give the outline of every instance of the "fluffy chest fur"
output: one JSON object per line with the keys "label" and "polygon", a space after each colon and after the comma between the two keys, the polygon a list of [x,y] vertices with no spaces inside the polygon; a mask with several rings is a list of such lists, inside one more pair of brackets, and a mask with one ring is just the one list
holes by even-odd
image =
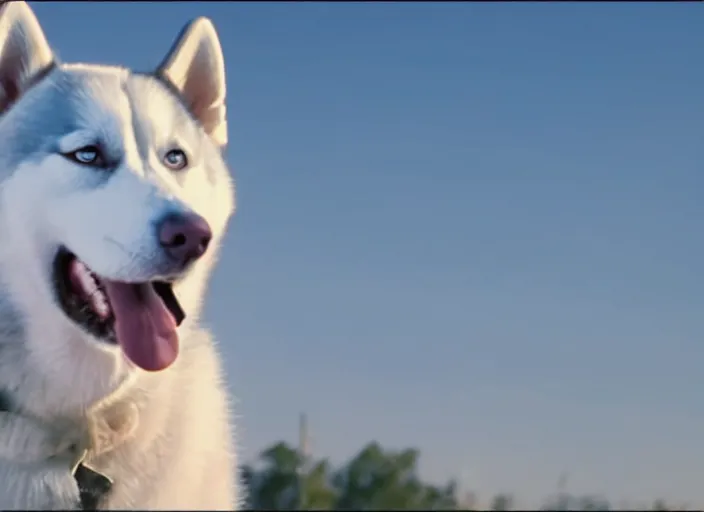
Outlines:
{"label": "fluffy chest fur", "polygon": [[236,500],[236,462],[233,448],[227,394],[222,382],[220,365],[213,346],[205,332],[196,333],[183,356],[166,378],[151,379],[124,400],[137,404],[138,420],[133,434],[114,449],[96,457],[89,456],[86,462],[114,480],[113,488],[100,508],[112,509],[139,508],[153,509],[231,510]]}

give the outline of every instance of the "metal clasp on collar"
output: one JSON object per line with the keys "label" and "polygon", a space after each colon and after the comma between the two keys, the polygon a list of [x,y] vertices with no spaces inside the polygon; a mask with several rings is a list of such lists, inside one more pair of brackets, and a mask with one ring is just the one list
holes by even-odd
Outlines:
{"label": "metal clasp on collar", "polygon": [[80,497],[81,506],[83,510],[96,510],[99,504],[112,488],[113,482],[110,478],[85,464],[84,461],[88,452],[85,449],[79,456],[73,465],[71,471],[78,485]]}

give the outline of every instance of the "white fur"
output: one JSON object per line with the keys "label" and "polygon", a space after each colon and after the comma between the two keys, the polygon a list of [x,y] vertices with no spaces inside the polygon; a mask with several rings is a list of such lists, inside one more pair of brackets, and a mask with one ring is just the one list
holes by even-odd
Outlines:
{"label": "white fur", "polygon": [[[88,446],[87,463],[114,479],[114,488],[101,508],[233,510],[238,500],[230,409],[218,354],[208,333],[197,325],[202,299],[227,223],[234,210],[234,187],[221,154],[226,138],[224,59],[211,21],[201,18],[191,23],[157,72],[170,86],[151,76],[138,76],[123,68],[81,64],[61,64],[42,77],[54,56],[31,9],[23,2],[11,2],[0,7],[0,318],[0,390],[10,390],[22,413],[0,413],[0,509],[76,508],[77,488],[70,471],[77,449]],[[99,342],[69,319],[56,304],[51,277],[52,262],[60,245],[68,247],[97,274],[114,280],[140,282],[172,275],[164,264],[153,224],[172,209],[196,212],[210,224],[214,238],[205,256],[180,277],[174,290],[187,316],[180,328],[181,352],[174,365],[158,373],[146,373],[129,362],[118,347]],[[99,141],[117,162],[110,171],[90,170],[59,155]],[[161,164],[164,154],[178,145],[189,155],[190,169],[176,173]],[[98,449],[95,439],[120,439]],[[34,113],[47,111],[48,119]]]}

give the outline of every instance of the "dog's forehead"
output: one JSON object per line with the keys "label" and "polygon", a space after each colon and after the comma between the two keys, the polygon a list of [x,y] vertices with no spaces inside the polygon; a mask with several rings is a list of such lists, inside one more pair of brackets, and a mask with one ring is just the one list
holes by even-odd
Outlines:
{"label": "dog's forehead", "polygon": [[77,130],[91,130],[109,145],[125,152],[129,146],[135,146],[141,157],[152,147],[169,139],[190,140],[196,146],[200,132],[185,108],[166,86],[153,76],[136,74],[125,68],[82,64],[64,64],[54,70],[28,92],[25,98],[7,112],[4,122],[0,122],[0,165],[6,169],[12,169],[25,160],[41,158],[54,151],[58,139]]}
{"label": "dog's forehead", "polygon": [[57,75],[56,82],[64,81],[69,105],[68,112],[75,117],[74,121],[78,128],[86,128],[98,131],[104,138],[120,134],[128,138],[134,136],[141,150],[146,150],[146,146],[163,143],[168,138],[190,139],[199,135],[195,123],[177,97],[161,82],[153,76],[145,74],[136,74],[126,69],[117,67],[80,65],[68,65],[63,67],[64,75]]}
{"label": "dog's forehead", "polygon": [[132,126],[135,139],[141,152],[154,148],[174,144],[185,144],[192,149],[200,144],[206,137],[178,97],[173,94],[166,85],[151,75],[130,74],[126,82],[125,91],[130,105]]}

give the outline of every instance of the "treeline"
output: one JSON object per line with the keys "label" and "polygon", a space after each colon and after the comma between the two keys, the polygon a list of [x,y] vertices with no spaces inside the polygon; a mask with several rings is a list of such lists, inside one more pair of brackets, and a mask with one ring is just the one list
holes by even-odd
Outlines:
{"label": "treeline", "polygon": [[[370,443],[342,467],[333,468],[327,460],[308,460],[286,442],[279,442],[261,453],[258,460],[241,468],[241,475],[247,494],[247,509],[252,510],[484,510],[506,511],[521,507],[510,494],[496,495],[487,502],[481,503],[473,493],[460,494],[457,484],[452,481],[441,487],[422,481],[418,476],[417,468],[419,453],[415,448],[397,451],[383,449],[377,442]],[[543,510],[613,510],[607,499],[596,496],[574,496],[564,492],[546,499]],[[692,510],[688,506],[673,507],[658,499],[648,507],[652,510]],[[642,505],[628,508],[643,509]]]}

